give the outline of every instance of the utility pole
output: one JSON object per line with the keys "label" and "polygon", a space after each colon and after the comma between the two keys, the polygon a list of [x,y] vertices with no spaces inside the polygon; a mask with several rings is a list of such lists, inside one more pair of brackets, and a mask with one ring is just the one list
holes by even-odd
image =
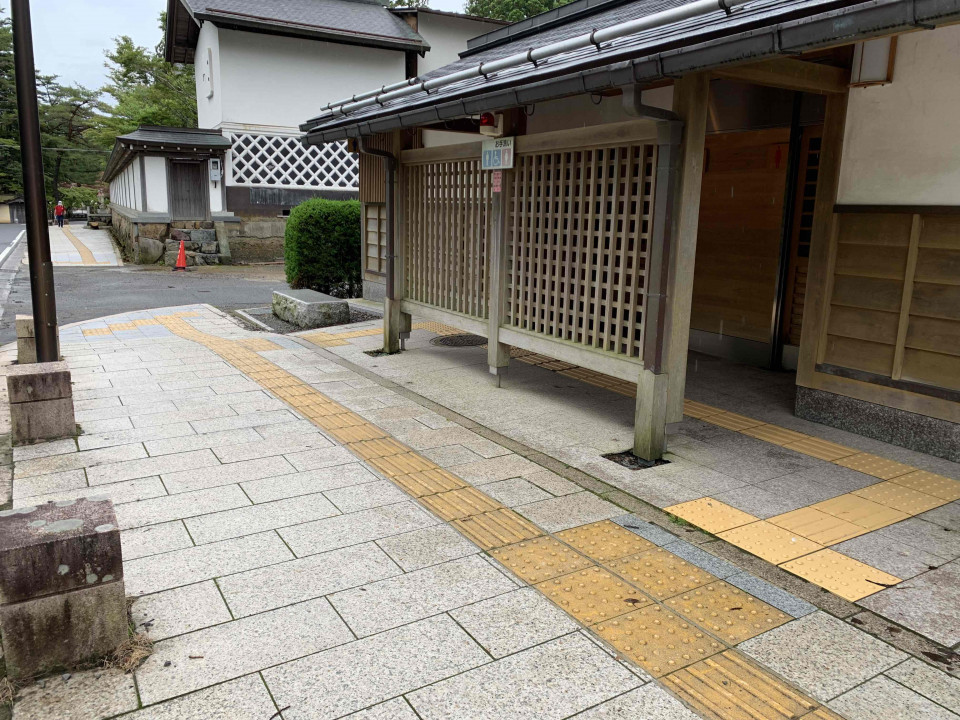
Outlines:
{"label": "utility pole", "polygon": [[31,289],[38,363],[58,362],[57,316],[44,183],[35,68],[29,0],[12,0],[11,4],[17,98],[23,180],[27,227],[27,243],[30,268]]}

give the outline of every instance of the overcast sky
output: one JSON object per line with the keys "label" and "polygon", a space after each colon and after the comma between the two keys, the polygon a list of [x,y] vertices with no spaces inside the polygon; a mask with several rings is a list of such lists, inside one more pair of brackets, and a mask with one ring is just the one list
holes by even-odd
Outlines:
{"label": "overcast sky", "polygon": [[[127,34],[139,45],[153,47],[160,41],[160,31],[157,25],[158,14],[166,8],[166,0],[31,0],[36,60],[38,70],[43,73],[59,75],[63,84],[79,83],[90,88],[98,88],[105,83],[104,52],[113,46],[113,38]],[[464,0],[430,0],[430,6],[437,10],[462,11]],[[8,11],[9,1],[0,0],[0,7]]]}

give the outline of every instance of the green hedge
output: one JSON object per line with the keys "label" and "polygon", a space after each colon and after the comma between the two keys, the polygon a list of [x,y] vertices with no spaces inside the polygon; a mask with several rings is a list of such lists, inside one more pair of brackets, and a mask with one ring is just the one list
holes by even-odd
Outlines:
{"label": "green hedge", "polygon": [[361,223],[362,207],[360,202],[313,199],[300,204],[291,211],[286,227],[284,249],[287,282],[294,288],[310,288],[336,297],[347,298],[357,297],[362,293],[361,272]]}

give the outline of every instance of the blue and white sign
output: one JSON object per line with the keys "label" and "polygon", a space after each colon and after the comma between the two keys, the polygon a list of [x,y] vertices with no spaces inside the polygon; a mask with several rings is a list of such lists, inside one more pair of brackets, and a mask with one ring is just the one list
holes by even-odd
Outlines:
{"label": "blue and white sign", "polygon": [[512,169],[514,166],[514,138],[511,137],[507,138],[485,139],[482,143],[482,170],[495,170]]}

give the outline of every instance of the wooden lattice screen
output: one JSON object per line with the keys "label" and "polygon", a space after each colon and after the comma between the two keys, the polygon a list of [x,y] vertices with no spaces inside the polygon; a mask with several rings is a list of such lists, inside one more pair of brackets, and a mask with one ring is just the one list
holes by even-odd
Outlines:
{"label": "wooden lattice screen", "polygon": [[634,358],[640,357],[643,344],[643,296],[646,253],[652,229],[656,145],[641,145],[575,149],[519,156],[509,212],[511,225],[508,247],[507,325]]}
{"label": "wooden lattice screen", "polygon": [[403,165],[405,232],[405,255],[406,295],[408,299],[482,319],[488,318],[487,291],[487,243],[490,236],[491,202],[490,173],[480,171],[480,159],[476,158]]}

